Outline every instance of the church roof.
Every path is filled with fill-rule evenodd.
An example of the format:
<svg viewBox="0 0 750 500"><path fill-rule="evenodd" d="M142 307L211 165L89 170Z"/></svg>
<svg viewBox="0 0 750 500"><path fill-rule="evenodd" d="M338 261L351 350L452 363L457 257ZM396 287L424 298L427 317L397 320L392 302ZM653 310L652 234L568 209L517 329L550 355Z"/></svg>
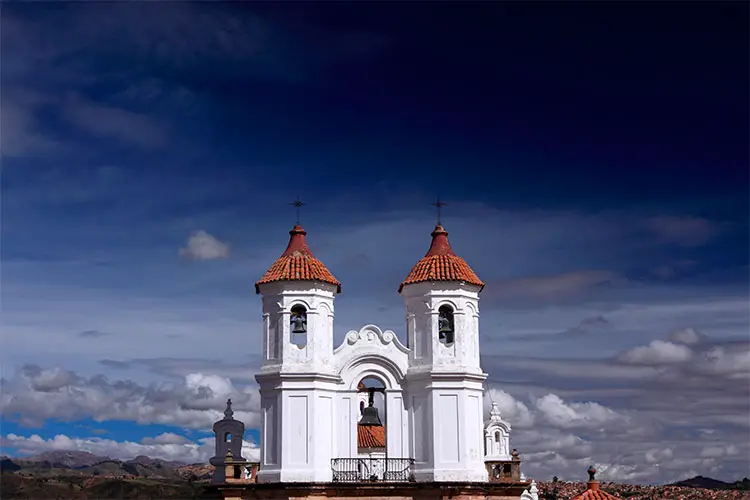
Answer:
<svg viewBox="0 0 750 500"><path fill-rule="evenodd" d="M588 470L589 480L587 483L587 489L581 494L570 500L622 500L617 497L599 489L599 483L595 480L596 469L591 465Z"/></svg>
<svg viewBox="0 0 750 500"><path fill-rule="evenodd" d="M399 288L400 293L405 285L422 282L453 281L460 281L479 286L481 291L484 284L465 261L454 253L448 240L448 233L441 225L437 225L431 234L433 240L427 253L412 269Z"/></svg>
<svg viewBox="0 0 750 500"><path fill-rule="evenodd" d="M383 426L369 425L357 425L357 434L358 448L385 448L385 429Z"/></svg>
<svg viewBox="0 0 750 500"><path fill-rule="evenodd" d="M587 490L581 494L574 497L570 500L621 500L620 498L610 494L602 490L598 489L598 482L593 486L590 482L587 486Z"/></svg>
<svg viewBox="0 0 750 500"><path fill-rule="evenodd" d="M289 244L284 252L268 270L256 284L256 293L260 292L259 285L281 281L318 281L332 284L337 286L337 293L341 293L341 283L335 278L321 261L314 257L306 242L306 231L297 223L290 232Z"/></svg>

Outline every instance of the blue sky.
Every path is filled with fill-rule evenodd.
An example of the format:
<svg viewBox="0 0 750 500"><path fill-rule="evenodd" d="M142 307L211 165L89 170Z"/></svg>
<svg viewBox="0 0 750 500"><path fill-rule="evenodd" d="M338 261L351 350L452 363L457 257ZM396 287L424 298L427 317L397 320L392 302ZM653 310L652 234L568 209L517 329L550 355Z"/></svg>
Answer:
<svg viewBox="0 0 750 500"><path fill-rule="evenodd" d="M249 430L256 426L260 304L252 285L283 250L296 215L288 204L299 195L307 204L300 215L313 251L344 285L336 307L335 340L369 322L403 335L404 313L397 285L428 248L436 195L449 202L442 217L455 249L488 285L482 294L481 344L489 389L514 427L512 442L523 454L526 475L580 479L591 461L611 479L639 482L669 481L695 473L733 480L747 474L748 462L748 146L747 6L739 3L685 4L352 4L330 3L256 4L212 3L5 3L2 18L2 278L3 332L2 453L23 455L68 446L126 459L141 453L170 459L205 460L212 455L207 433L230 394ZM248 449L257 443L257 432L248 432Z"/></svg>

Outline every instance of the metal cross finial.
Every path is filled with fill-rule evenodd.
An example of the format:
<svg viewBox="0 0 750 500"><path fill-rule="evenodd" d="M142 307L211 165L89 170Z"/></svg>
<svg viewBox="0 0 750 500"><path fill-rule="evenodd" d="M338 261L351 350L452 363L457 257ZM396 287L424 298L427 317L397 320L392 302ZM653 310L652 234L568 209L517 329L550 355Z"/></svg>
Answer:
<svg viewBox="0 0 750 500"><path fill-rule="evenodd" d="M437 211L437 225L442 225L441 222L441 211L442 207L448 205L447 203L440 201L440 199L438 195L436 202L432 204L432 205L436 207Z"/></svg>
<svg viewBox="0 0 750 500"><path fill-rule="evenodd" d="M293 202L288 204L296 207L296 224L300 224L300 207L304 206L306 204L300 200L298 195L296 200Z"/></svg>

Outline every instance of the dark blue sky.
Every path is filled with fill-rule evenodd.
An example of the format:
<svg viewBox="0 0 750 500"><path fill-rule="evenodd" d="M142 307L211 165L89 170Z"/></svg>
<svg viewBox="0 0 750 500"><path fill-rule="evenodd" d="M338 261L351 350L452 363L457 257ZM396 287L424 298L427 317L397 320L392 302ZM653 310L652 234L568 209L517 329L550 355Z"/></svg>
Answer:
<svg viewBox="0 0 750 500"><path fill-rule="evenodd" d="M427 249L435 215L430 205L437 195L448 202L443 219L454 248L484 280L480 341L490 389L517 431L515 444L531 453L547 453L554 443L574 443L556 450L558 462L529 462L530 473L578 479L577 458L588 457L610 478L631 481L677 481L688 471L734 480L747 470L747 379L750 367L748 292L748 13L747 2L65 2L3 2L1 23L2 240L3 366L2 417L13 421L4 445L20 453L68 446L50 437L59 433L82 440L75 446L103 453L203 457L212 443L188 438L187 430L207 430L230 394L249 429L257 427L257 392L253 382L260 346L260 303L251 286L284 250L295 213L288 205L298 195L308 203L301 216L312 250L344 285L336 302L335 341L370 322L403 336L404 312L397 286ZM593 420L607 432L595 436L586 427ZM113 412L112 394L123 402Z"/></svg>

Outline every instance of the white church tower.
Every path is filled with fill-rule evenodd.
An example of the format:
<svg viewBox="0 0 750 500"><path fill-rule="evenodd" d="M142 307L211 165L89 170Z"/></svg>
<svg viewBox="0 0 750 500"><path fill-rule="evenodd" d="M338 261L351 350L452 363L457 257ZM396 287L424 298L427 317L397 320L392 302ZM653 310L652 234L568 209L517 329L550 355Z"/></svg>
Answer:
<svg viewBox="0 0 750 500"><path fill-rule="evenodd" d="M256 378L260 386L261 404L261 463L258 475L258 482L330 482L332 475L330 462L333 449L334 404L338 379L333 362L333 334L334 298L341 290L341 284L311 252L306 242L306 231L297 223L290 232L290 239L286 250L256 284L256 292L262 295L264 364Z"/></svg>
<svg viewBox="0 0 750 500"><path fill-rule="evenodd" d="M426 255L413 268L398 290L404 296L407 319L407 336L410 349L406 379L411 408L412 454L415 460L414 470L417 481L488 481L488 475L484 462L483 382L487 376L480 367L478 317L478 296L484 285L466 262L452 251L446 230L438 223L432 234L432 243Z"/></svg>

